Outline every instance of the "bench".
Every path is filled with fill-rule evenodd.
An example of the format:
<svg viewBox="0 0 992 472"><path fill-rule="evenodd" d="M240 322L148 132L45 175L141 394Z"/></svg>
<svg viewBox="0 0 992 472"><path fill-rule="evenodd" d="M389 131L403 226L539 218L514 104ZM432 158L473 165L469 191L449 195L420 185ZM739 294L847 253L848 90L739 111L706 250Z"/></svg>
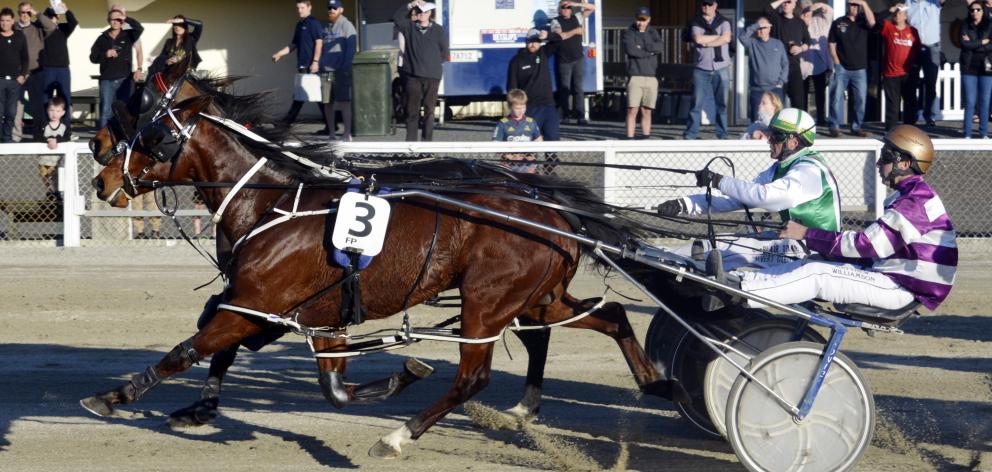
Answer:
<svg viewBox="0 0 992 472"><path fill-rule="evenodd" d="M5 213L7 217L6 233L0 233L0 239L14 240L21 239L21 233L17 225L28 223L54 223L62 221L63 215L63 204L61 199L51 199L47 200L0 200L0 212Z"/></svg>

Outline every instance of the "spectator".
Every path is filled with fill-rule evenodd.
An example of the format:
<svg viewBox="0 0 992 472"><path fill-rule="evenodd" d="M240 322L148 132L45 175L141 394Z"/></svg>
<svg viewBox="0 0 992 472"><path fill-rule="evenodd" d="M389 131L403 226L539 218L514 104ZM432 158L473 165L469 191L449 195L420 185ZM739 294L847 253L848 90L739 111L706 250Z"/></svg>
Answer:
<svg viewBox="0 0 992 472"><path fill-rule="evenodd" d="M941 9L946 0L905 0L908 8L908 23L917 30L920 42L920 49L918 57L918 64L922 68L924 77L920 84L919 101L923 111L923 118L928 126L934 126L936 117L940 112L940 104L937 98L936 82L941 62L941 30L940 23ZM915 123L916 117L912 117Z"/></svg>
<svg viewBox="0 0 992 472"><path fill-rule="evenodd" d="M19 17L15 27L24 34L27 41L29 60L29 73L23 87L29 96L26 102L19 102L14 133L15 137L24 136L33 136L35 128L40 128L45 113L44 86L44 78L39 61L41 53L44 48L46 39L57 27L48 16L39 15L30 2L21 2L18 6L18 13ZM24 126L23 117L25 109L32 117L32 125L26 129L20 129Z"/></svg>
<svg viewBox="0 0 992 472"><path fill-rule="evenodd" d="M908 9L903 3L897 3L890 8L894 19L883 19L881 33L885 58L882 72L886 111L885 116L886 131L891 130L898 124L900 109L904 104L902 119L903 123L912 124L916 118L916 79L918 75L917 54L920 42L917 30L907 23Z"/></svg>
<svg viewBox="0 0 992 472"><path fill-rule="evenodd" d="M844 115L844 93L850 88L854 111L853 116L849 120L852 134L861 138L869 135L862 129L864 118L867 89L867 64L868 34L875 26L875 17L868 4L863 0L848 0L847 5L846 16L837 19L832 25L829 37L829 48L834 67L834 73L831 81L832 105L829 120L829 134L833 137L840 137L840 117Z"/></svg>
<svg viewBox="0 0 992 472"><path fill-rule="evenodd" d="M405 72L408 76L405 88L407 98L406 141L417 141L418 122L421 118L420 110L423 106L423 124L422 137L424 141L431 141L433 137L434 115L439 85L443 73L442 64L447 61L449 51L447 34L443 27L432 21L432 15L436 8L435 4L418 0L402 5L394 14L393 21L399 32L404 35L405 51L403 65ZM410 20L409 9L415 10L415 20Z"/></svg>
<svg viewBox="0 0 992 472"><path fill-rule="evenodd" d="M764 100L763 96L770 92L778 96L780 104L783 96L783 88L788 79L789 67L789 56L783 43L779 40L771 37L772 25L766 17L760 17L757 21L748 27L739 39L748 56L749 76L749 97L748 118L752 121L758 120L757 114L760 102Z"/></svg>
<svg viewBox="0 0 992 472"><path fill-rule="evenodd" d="M626 119L626 138L634 139L638 110L640 110L641 118L640 122L642 133L639 139L649 139L651 135L651 115L656 103L658 92L657 70L658 66L658 53L662 51L663 43L657 30L649 27L651 16L650 10L646 7L639 7L635 13L635 21L623 34L622 42L626 57L628 81L627 88L628 105Z"/></svg>
<svg viewBox="0 0 992 472"><path fill-rule="evenodd" d="M328 0L328 23L324 28L322 36L323 43L320 65L321 70L322 96L326 125L331 140L335 140L335 111L342 112L343 130L342 140L352 141L351 129L352 121L351 99L352 77L352 64L356 51L357 43L355 26L343 15L344 8L340 0Z"/></svg>
<svg viewBox="0 0 992 472"><path fill-rule="evenodd" d="M29 62L26 38L22 32L14 30L14 12L9 8L3 8L0 12L0 111L2 111L2 126L0 126L0 143L9 143L13 141L12 137L17 105L22 93L22 86L25 82L29 69Z"/></svg>
<svg viewBox="0 0 992 472"><path fill-rule="evenodd" d="M153 75L160 72L173 65L189 58L188 70L195 70L201 61L197 48L197 44L202 34L203 28L203 22L193 19L187 19L183 14L179 14L165 22L171 25L172 35L164 43L162 49L149 68L149 74Z"/></svg>
<svg viewBox="0 0 992 472"><path fill-rule="evenodd" d="M528 117L533 118L541 131L544 141L558 141L560 137L560 120L555 104L551 80L550 58L561 44L560 35L552 34L553 40L542 46L541 41L548 33L532 29L527 33L526 44L511 60L509 67L508 90L520 89L528 96L526 113Z"/></svg>
<svg viewBox="0 0 992 472"><path fill-rule="evenodd" d="M115 99L125 101L130 98L131 92L127 79L132 75L132 51L144 29L138 21L127 16L122 8L116 5L111 7L107 17L110 27L101 33L92 46L90 54L90 62L100 65L99 88L100 114L97 125L98 129L104 127L112 114L112 104ZM139 80L142 70L140 66L141 61L139 56L139 66L134 73L135 80ZM131 26L130 30L122 28L125 23Z"/></svg>
<svg viewBox="0 0 992 472"><path fill-rule="evenodd" d="M586 126L583 81L585 64L582 37L585 31L572 9L579 8L583 17L587 18L595 11L596 5L586 2L578 2L565 0L559 3L559 16L552 20L551 24L552 32L560 35L564 42L556 53L557 65L558 89L563 120L567 123L573 109L579 125ZM571 97L572 104L568 103Z"/></svg>
<svg viewBox="0 0 992 472"><path fill-rule="evenodd" d="M62 119L66 113L66 101L62 96L52 97L47 106L48 124L42 127L38 134L50 150L56 150L59 143L68 141L69 135L69 129ZM59 196L55 180L60 155L39 155L39 174L46 188L46 194L49 199L56 200Z"/></svg>
<svg viewBox="0 0 992 472"><path fill-rule="evenodd" d="M312 5L310 0L297 0L296 5L297 12L300 19L296 24L293 38L289 44L275 53L272 57L272 62L277 62L285 56L295 51L297 55L297 74L318 74L322 43L321 37L322 25L316 18L311 15ZM287 126L295 122L304 102L295 98L283 122ZM323 115L324 110L322 106L317 106Z"/></svg>
<svg viewBox="0 0 992 472"><path fill-rule="evenodd" d="M968 8L968 17L962 25L960 32L961 55L959 60L961 70L962 92L964 104L963 137L971 140L973 123L972 117L975 112L977 100L979 121L979 135L983 138L988 138L989 103L992 96L992 72L988 66L992 49L992 23L986 15L983 5L978 1L973 1Z"/></svg>
<svg viewBox="0 0 992 472"><path fill-rule="evenodd" d="M789 106L796 109L807 110L807 90L802 76L800 58L801 54L808 50L812 44L807 25L802 19L795 15L796 0L775 0L765 9L765 15L772 24L772 37L780 40L787 48L789 55L789 73L786 85L786 94L789 99Z"/></svg>
<svg viewBox="0 0 992 472"><path fill-rule="evenodd" d="M39 60L43 78L43 90L50 103L53 98L59 97L65 101L65 112L62 118L62 123L66 125L67 137L71 135L71 118L72 114L71 99L71 74L67 40L79 24L73 12L63 3L60 9L64 11L65 22L59 23L59 17L60 13L51 8L45 10L44 15L52 20L58 28L46 37L43 49Z"/></svg>
<svg viewBox="0 0 992 472"><path fill-rule="evenodd" d="M493 141L510 142L537 142L542 141L541 131L535 120L525 115L528 98L524 91L517 89L511 89L507 95L508 104L511 111L510 115L501 119L494 130ZM516 162L523 161L533 162L536 158L531 154L511 153L503 156L503 160ZM510 170L521 173L536 173L537 167L534 163L522 164L517 163L509 165Z"/></svg>
<svg viewBox="0 0 992 472"><path fill-rule="evenodd" d="M828 42L829 31L833 20L833 8L824 3L814 3L810 0L802 0L800 18L806 23L812 44L809 49L800 56L800 63L802 74L807 83L805 87L808 91L811 85L814 91L817 123L821 125L827 125L826 98L827 84L833 71Z"/></svg>
<svg viewBox="0 0 992 472"><path fill-rule="evenodd" d="M702 111L708 100L715 104L715 122L717 138L724 139L728 138L726 104L729 79L728 69L731 64L728 44L732 41L732 27L729 21L717 12L718 5L716 0L702 0L701 5L701 13L690 22L687 31L695 52L695 66L693 74L693 103L684 135L684 139L697 139L702 116Z"/></svg>
<svg viewBox="0 0 992 472"><path fill-rule="evenodd" d="M752 139L757 140L765 140L770 136L769 129L771 120L777 113L783 109L783 105L780 94L772 91L766 91L761 96L759 104L757 107L755 120L751 123L740 139L748 140Z"/></svg>

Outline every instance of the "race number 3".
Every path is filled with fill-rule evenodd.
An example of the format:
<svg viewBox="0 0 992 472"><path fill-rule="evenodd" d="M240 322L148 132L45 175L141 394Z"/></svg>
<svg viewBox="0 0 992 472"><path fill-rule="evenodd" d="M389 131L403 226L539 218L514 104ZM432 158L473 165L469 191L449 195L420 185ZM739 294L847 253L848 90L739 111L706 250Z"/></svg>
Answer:
<svg viewBox="0 0 992 472"><path fill-rule="evenodd" d="M332 243L337 249L352 251L360 251L362 255L375 256L381 251L388 224L390 211L390 205L385 199L356 192L350 192L344 194L340 200L332 236Z"/></svg>

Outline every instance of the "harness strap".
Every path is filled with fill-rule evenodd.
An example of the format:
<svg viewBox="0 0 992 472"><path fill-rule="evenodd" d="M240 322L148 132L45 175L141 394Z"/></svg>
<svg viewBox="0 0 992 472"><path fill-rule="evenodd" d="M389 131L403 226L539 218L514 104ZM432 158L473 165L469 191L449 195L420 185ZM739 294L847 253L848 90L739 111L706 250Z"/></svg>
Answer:
<svg viewBox="0 0 992 472"><path fill-rule="evenodd" d="M221 222L223 213L234 197L248 181L264 166L268 159L262 156L256 163L235 185L229 193L227 194L215 213L212 217L213 224L217 224Z"/></svg>

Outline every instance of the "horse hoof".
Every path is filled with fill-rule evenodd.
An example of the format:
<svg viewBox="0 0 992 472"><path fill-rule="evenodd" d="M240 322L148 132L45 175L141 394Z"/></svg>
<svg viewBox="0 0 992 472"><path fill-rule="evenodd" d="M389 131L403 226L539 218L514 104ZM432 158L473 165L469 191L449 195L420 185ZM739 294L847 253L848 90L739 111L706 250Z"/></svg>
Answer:
<svg viewBox="0 0 992 472"><path fill-rule="evenodd" d="M81 400L79 402L82 407L95 415L102 417L108 417L113 415L114 411L110 402L98 396L93 396Z"/></svg>
<svg viewBox="0 0 992 472"><path fill-rule="evenodd" d="M404 363L404 369L416 378L421 380L430 376L434 371L433 367L415 358L408 358Z"/></svg>
<svg viewBox="0 0 992 472"><path fill-rule="evenodd" d="M399 457L401 453L401 450L380 440L369 450L369 456L384 459L394 459Z"/></svg>
<svg viewBox="0 0 992 472"><path fill-rule="evenodd" d="M219 415L217 407L220 400L216 398L200 399L191 406L176 411L170 414L167 420L168 425L173 428L180 428L201 426L212 423Z"/></svg>

